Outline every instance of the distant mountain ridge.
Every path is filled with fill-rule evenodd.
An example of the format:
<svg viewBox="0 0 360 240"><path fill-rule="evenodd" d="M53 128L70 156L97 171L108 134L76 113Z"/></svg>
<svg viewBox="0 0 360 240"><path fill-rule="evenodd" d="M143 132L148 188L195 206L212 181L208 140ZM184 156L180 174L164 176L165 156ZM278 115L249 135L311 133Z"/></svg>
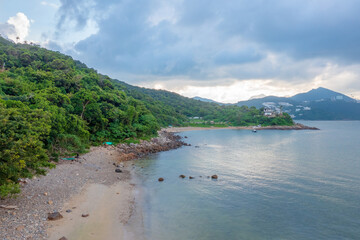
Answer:
<svg viewBox="0 0 360 240"><path fill-rule="evenodd" d="M321 87L320 87L316 89L313 89L305 93L301 93L297 94L290 98L292 99L292 100L301 102L306 101L320 101L328 99L339 100L343 100L349 102L356 102L356 100L345 95L328 89Z"/></svg>
<svg viewBox="0 0 360 240"><path fill-rule="evenodd" d="M258 108L262 107L271 109L276 112L285 112L291 115L296 120L360 120L360 104L357 100L338 92L333 91L322 87L311 90L307 92L297 94L291 97L286 97L268 96L260 98L254 98L244 101L240 101L235 105L242 106L244 105L249 107L254 106Z"/></svg>

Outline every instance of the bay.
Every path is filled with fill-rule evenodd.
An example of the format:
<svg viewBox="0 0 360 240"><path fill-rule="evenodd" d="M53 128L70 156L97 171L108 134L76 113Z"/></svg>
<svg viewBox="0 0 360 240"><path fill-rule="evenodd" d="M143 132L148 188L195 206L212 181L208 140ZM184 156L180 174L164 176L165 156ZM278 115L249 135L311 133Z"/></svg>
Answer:
<svg viewBox="0 0 360 240"><path fill-rule="evenodd" d="M360 235L360 147L360 121L306 122L301 123L320 128L320 131L305 130L301 131L264 130L254 133L249 130L214 130L192 131L180 133L192 146L152 155L136 163L136 173L140 180L141 196L140 202L143 218L144 231L147 239L314 239L358 239ZM214 174L218 175L218 181L207 177ZM164 182L157 182L158 177L164 177ZM178 177L182 173L188 178L182 179Z"/></svg>

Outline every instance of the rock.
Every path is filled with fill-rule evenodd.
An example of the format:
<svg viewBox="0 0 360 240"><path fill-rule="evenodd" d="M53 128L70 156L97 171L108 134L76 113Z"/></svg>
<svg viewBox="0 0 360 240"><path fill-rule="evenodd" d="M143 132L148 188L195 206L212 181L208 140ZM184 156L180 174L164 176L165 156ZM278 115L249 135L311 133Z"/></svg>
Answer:
<svg viewBox="0 0 360 240"><path fill-rule="evenodd" d="M73 211L69 209L65 211L67 212L68 213L72 212Z"/></svg>
<svg viewBox="0 0 360 240"><path fill-rule="evenodd" d="M44 192L43 195L46 196L49 194L46 192Z"/></svg>
<svg viewBox="0 0 360 240"><path fill-rule="evenodd" d="M122 171L122 170L118 168L114 170L116 171L114 172L121 173Z"/></svg>
<svg viewBox="0 0 360 240"><path fill-rule="evenodd" d="M189 175L189 179L194 179L194 177L190 176Z"/></svg>
<svg viewBox="0 0 360 240"><path fill-rule="evenodd" d="M0 205L0 208L9 209L18 209L18 206L12 205Z"/></svg>
<svg viewBox="0 0 360 240"><path fill-rule="evenodd" d="M25 227L21 225L22 226L19 226L15 229L18 231L22 231Z"/></svg>
<svg viewBox="0 0 360 240"><path fill-rule="evenodd" d="M59 239L60 240L69 240L64 236Z"/></svg>
<svg viewBox="0 0 360 240"><path fill-rule="evenodd" d="M89 216L89 214L83 214L80 216L84 217L84 218Z"/></svg>
<svg viewBox="0 0 360 240"><path fill-rule="evenodd" d="M180 175L179 177L184 179L186 176L184 175Z"/></svg>
<svg viewBox="0 0 360 240"><path fill-rule="evenodd" d="M218 179L218 176L216 175L212 175L211 178L214 179Z"/></svg>
<svg viewBox="0 0 360 240"><path fill-rule="evenodd" d="M52 213L48 213L48 220L58 220L64 217L58 212L54 212Z"/></svg>
<svg viewBox="0 0 360 240"><path fill-rule="evenodd" d="M53 203L53 201L49 200L47 203L50 205L54 204Z"/></svg>
<svg viewBox="0 0 360 240"><path fill-rule="evenodd" d="M164 178L161 177L157 180L160 182L164 181Z"/></svg>

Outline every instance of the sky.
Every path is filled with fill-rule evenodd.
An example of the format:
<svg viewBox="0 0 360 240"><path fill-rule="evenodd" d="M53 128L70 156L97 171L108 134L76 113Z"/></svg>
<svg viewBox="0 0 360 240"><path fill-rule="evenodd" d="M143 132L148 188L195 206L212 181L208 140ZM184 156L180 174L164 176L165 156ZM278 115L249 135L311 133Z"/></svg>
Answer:
<svg viewBox="0 0 360 240"><path fill-rule="evenodd" d="M68 54L102 73L133 85L173 91L188 97L200 96L222 102L232 103L259 95L289 96L319 87L325 87L360 100L360 1L356 0L230 0L224 1L212 0L44 0L0 0L0 34L14 41L22 41L34 42L46 48Z"/></svg>

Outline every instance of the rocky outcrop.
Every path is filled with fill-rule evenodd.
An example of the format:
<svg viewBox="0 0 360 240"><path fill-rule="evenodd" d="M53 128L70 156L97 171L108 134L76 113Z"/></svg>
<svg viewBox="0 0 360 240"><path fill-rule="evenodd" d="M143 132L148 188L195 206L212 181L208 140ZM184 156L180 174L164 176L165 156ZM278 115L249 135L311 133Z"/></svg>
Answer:
<svg viewBox="0 0 360 240"><path fill-rule="evenodd" d="M178 148L182 146L187 146L189 145L181 141L181 137L172 133L166 132L161 130L158 137L154 138L149 141L140 140L140 143L136 144L132 143L128 144L118 144L115 148L122 153L120 155L119 161L126 161L134 159L143 157L149 154L165 151Z"/></svg>

